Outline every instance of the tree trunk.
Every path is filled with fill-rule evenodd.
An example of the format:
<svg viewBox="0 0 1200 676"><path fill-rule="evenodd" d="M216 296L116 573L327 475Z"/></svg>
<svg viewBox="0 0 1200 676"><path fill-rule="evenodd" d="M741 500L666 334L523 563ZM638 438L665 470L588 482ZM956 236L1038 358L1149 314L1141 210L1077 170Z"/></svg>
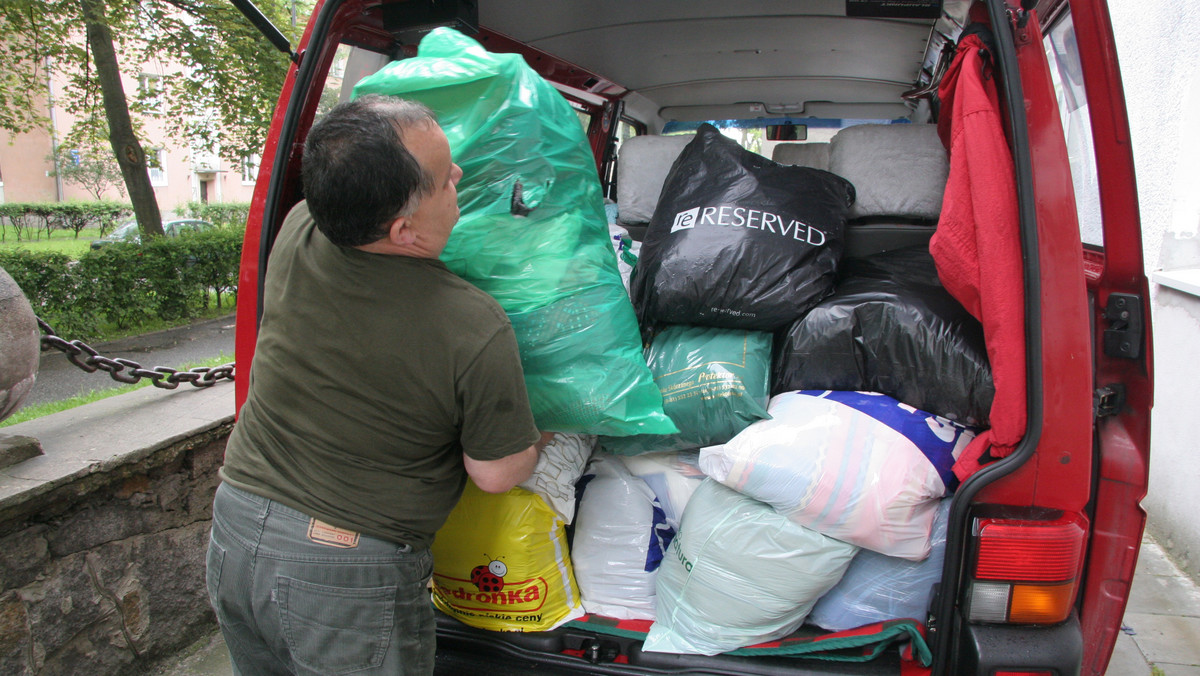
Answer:
<svg viewBox="0 0 1200 676"><path fill-rule="evenodd" d="M145 154L133 130L111 32L106 22L104 0L80 0L87 33L87 38L97 70L97 75L102 91L106 118L109 126L110 141L130 197L136 219L144 235L163 235L161 215L149 177Z"/></svg>

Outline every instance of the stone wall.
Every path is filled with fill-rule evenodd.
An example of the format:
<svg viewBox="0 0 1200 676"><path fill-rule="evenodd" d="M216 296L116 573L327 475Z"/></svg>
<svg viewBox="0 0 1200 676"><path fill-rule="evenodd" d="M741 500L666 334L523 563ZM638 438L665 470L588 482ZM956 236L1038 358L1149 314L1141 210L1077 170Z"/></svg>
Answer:
<svg viewBox="0 0 1200 676"><path fill-rule="evenodd" d="M216 626L205 592L204 573L212 501L231 423L226 423L192 437L165 446L129 463L88 475L0 511L0 674L87 674L94 676L142 673L156 661L179 651Z"/></svg>

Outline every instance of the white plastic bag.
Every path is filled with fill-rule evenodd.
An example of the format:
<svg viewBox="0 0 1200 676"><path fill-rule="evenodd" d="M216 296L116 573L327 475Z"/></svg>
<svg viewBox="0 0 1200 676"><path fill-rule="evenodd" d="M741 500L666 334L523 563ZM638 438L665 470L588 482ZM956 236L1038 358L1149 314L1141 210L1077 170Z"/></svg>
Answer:
<svg viewBox="0 0 1200 676"><path fill-rule="evenodd" d="M549 507L555 511L568 525L574 518L576 501L575 486L583 471L596 444L597 436L566 433L556 433L540 453L536 466L530 477L518 486L543 497Z"/></svg>
<svg viewBox="0 0 1200 676"><path fill-rule="evenodd" d="M755 422L727 444L701 449L700 464L705 473L738 491L769 504L798 523L832 537L881 553L916 561L924 559L930 552L930 532L938 498L946 494L946 479L957 456L975 435L972 429L900 403L888 396L873 393L800 391L778 394L767 407L772 419Z"/></svg>
<svg viewBox="0 0 1200 676"><path fill-rule="evenodd" d="M839 581L858 548L800 526L766 505L710 480L704 481L689 501L682 526L659 573L657 584L658 616L643 645L646 651L712 655L787 636L799 627L816 600Z"/></svg>
<svg viewBox="0 0 1200 676"><path fill-rule="evenodd" d="M947 527L951 498L940 500L933 526L931 555L923 561L915 562L863 550L856 556L840 582L818 601L809 617L810 622L830 631L842 631L876 622L900 618L913 618L924 624L935 584L941 580L945 551Z"/></svg>
<svg viewBox="0 0 1200 676"><path fill-rule="evenodd" d="M579 505L572 546L572 558L584 609L589 613L620 619L653 619L655 615L655 579L666 549L675 533L668 524L653 491L640 479L632 475L618 458L605 454L596 454L582 480L583 492Z"/></svg>
<svg viewBox="0 0 1200 676"><path fill-rule="evenodd" d="M620 458L631 473L646 482L657 497L664 511L667 521L674 530L679 531L681 518L687 503L691 496L705 478L699 466L699 450L644 454L636 456L624 456Z"/></svg>

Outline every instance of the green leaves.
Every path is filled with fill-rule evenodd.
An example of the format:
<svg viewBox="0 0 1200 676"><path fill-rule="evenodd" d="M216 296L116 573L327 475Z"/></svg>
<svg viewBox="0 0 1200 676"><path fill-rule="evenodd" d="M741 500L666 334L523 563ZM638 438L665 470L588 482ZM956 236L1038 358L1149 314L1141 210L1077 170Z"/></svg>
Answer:
<svg viewBox="0 0 1200 676"><path fill-rule="evenodd" d="M0 249L0 266L10 274L28 298L36 314L44 319L62 336L69 339L90 339L103 326L124 329L153 318L172 320L194 316L214 302L219 306L231 306L236 295L243 232L241 228L220 228L173 238L154 238L142 244L118 242L88 252L75 262L62 253Z"/></svg>
<svg viewBox="0 0 1200 676"><path fill-rule="evenodd" d="M135 115L159 115L168 121L171 134L200 150L216 149L236 166L242 157L260 151L290 62L272 46L227 0L106 0L104 16L119 50L122 70L134 84L144 72L162 76L161 105L152 106L137 90L124 92ZM49 123L42 112L49 68L67 77L67 84L54 94L57 103L80 119L78 125L90 130L76 134L107 139L107 127L94 63L77 29L84 23L81 0L5 0L0 5L0 80L0 127L18 134ZM257 7L295 42L304 26L290 27L292 0L256 0ZM303 19L312 8L312 0L297 0L297 15Z"/></svg>

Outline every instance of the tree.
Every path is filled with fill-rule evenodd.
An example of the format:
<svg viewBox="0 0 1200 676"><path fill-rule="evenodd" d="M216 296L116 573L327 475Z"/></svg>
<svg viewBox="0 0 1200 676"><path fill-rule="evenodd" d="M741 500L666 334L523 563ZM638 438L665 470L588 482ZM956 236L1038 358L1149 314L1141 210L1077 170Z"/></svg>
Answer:
<svg viewBox="0 0 1200 676"><path fill-rule="evenodd" d="M0 49L5 65L0 71L0 127L19 134L48 124L41 105L51 68L68 75L68 81L55 100L80 121L71 136L106 140L120 170L140 227L146 235L162 235L161 218L148 175L140 121L144 115L164 115L175 138L186 139L193 148L217 151L232 164L261 150L289 63L227 0L0 0ZM151 61L178 64L180 69L164 76L151 91L129 98L120 77L123 63L127 70ZM293 0L257 0L258 8L286 32ZM311 0L301 1L300 12L311 7Z"/></svg>
<svg viewBox="0 0 1200 676"><path fill-rule="evenodd" d="M78 185L88 191L96 201L101 200L104 192L111 187L116 187L124 197L123 176L110 149L100 148L83 149L75 146L69 147L60 144L46 159L55 165L50 175L61 177L64 181Z"/></svg>

